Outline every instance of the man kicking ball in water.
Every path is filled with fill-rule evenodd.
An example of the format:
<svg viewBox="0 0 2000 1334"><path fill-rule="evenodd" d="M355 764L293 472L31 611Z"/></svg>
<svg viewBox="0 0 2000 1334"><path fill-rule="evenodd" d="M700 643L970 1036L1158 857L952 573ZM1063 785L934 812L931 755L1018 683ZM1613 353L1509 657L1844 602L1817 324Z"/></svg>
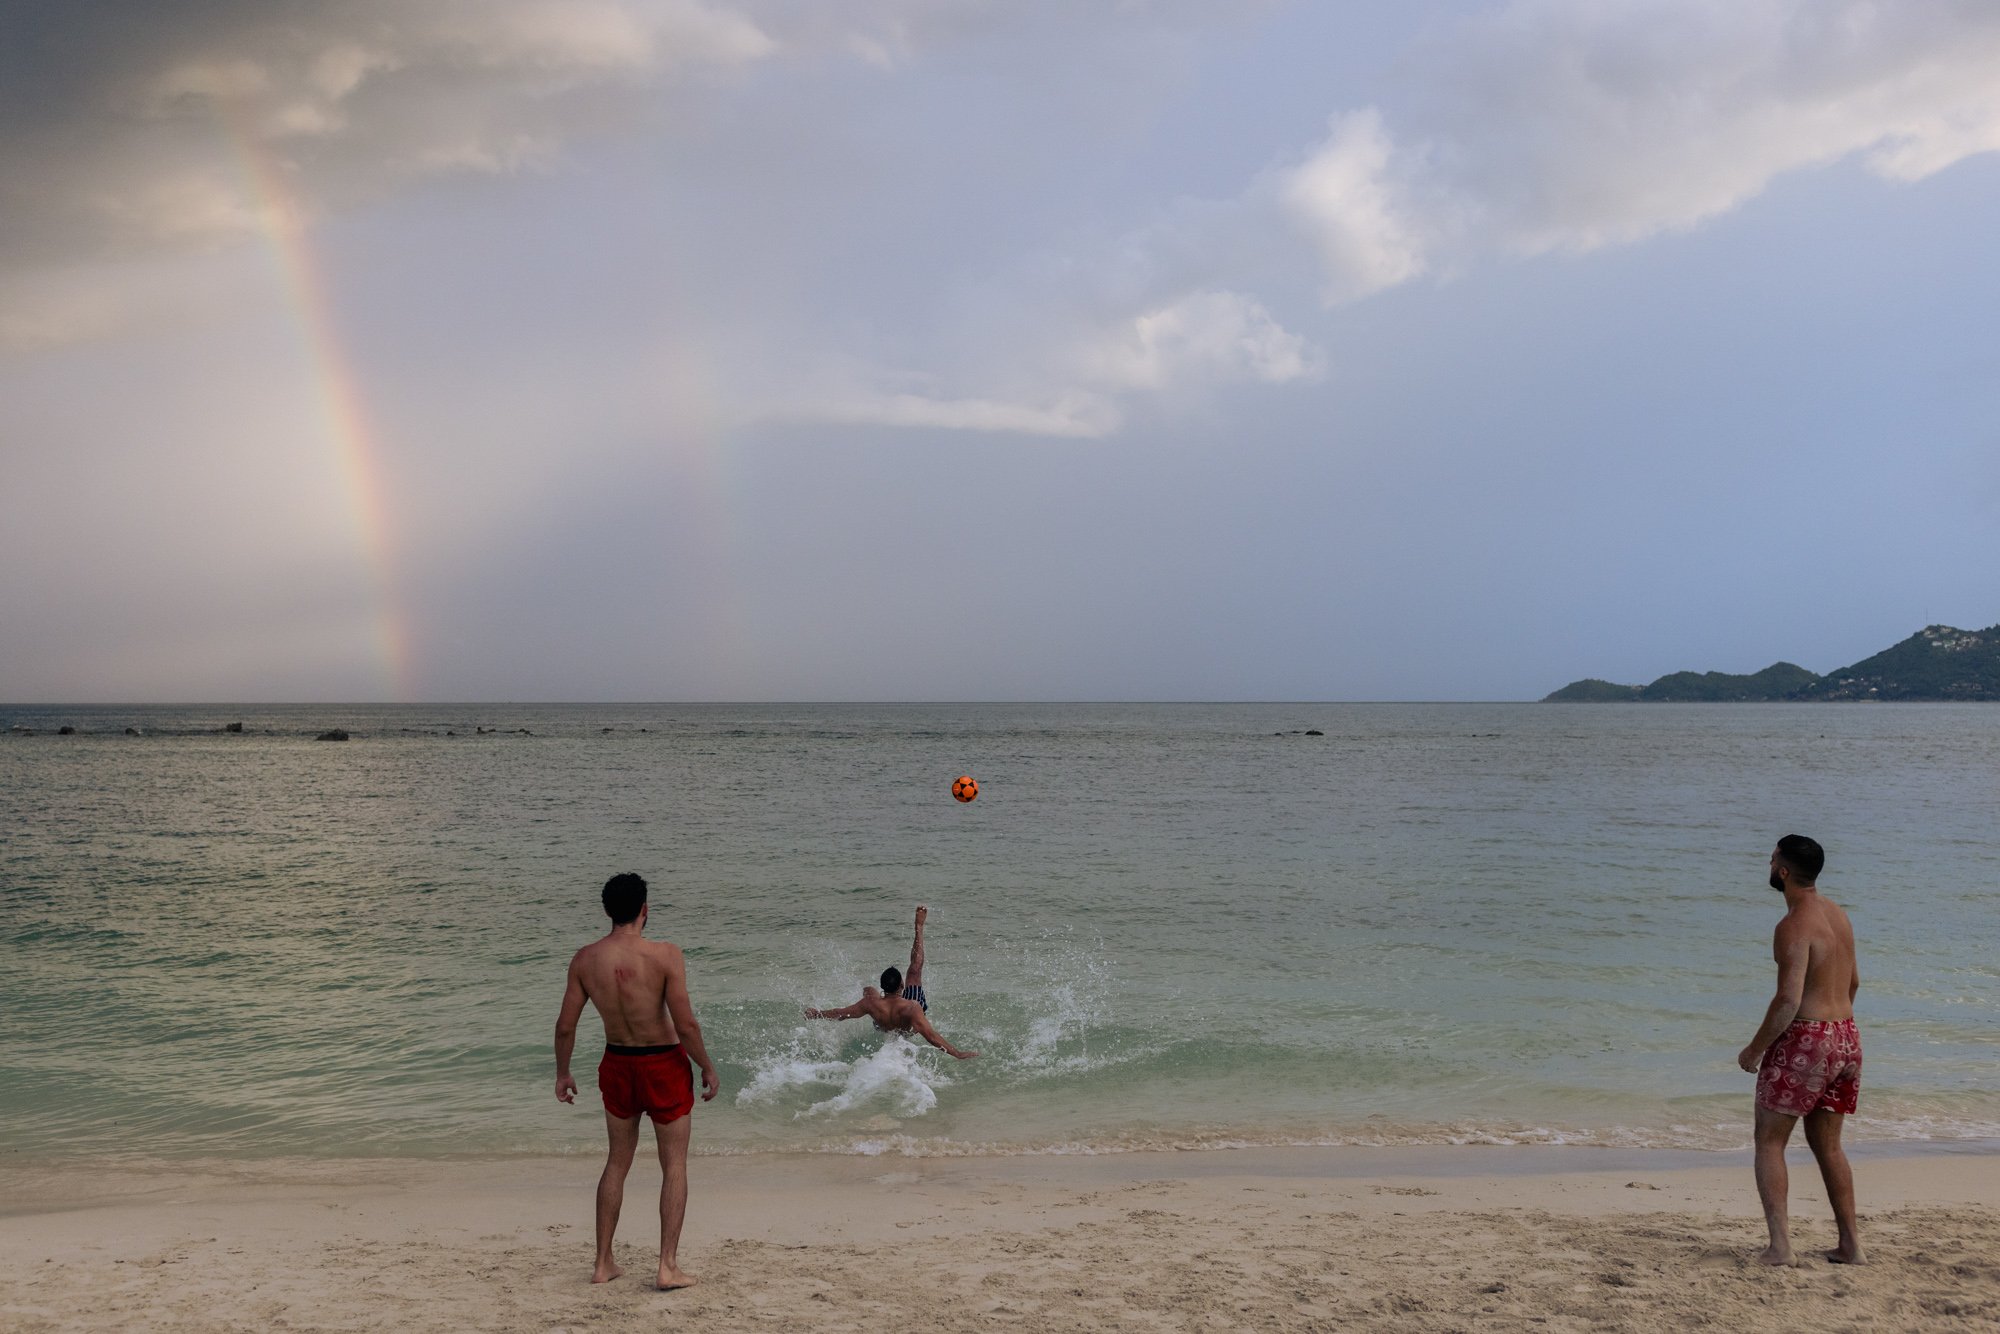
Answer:
<svg viewBox="0 0 2000 1334"><path fill-rule="evenodd" d="M673 943L642 938L648 914L645 880L631 873L613 876L604 886L601 902L613 925L606 936L578 951L572 959L555 1032L558 1100L573 1104L578 1088L569 1068L579 1019L586 999L597 1008L608 1043L597 1073L609 1138L609 1154L596 1194L596 1260L591 1282L604 1283L622 1274L612 1257L612 1243L622 1204L624 1183L635 1157L642 1111L653 1119L663 1172L660 1207L661 1243L656 1285L663 1290L692 1286L696 1280L678 1268L677 1251L687 1200L687 1162L694 1100L689 1053L702 1070L703 1101L712 1100L720 1088L717 1070L706 1050L688 993L683 952Z"/></svg>
<svg viewBox="0 0 2000 1334"><path fill-rule="evenodd" d="M860 1000L850 1006L827 1010L808 1008L803 1013L809 1019L843 1020L866 1016L872 1019L878 1029L885 1032L913 1032L960 1061L977 1057L977 1053L956 1048L936 1032L927 1019L928 1005L922 983L925 956L923 935L928 909L920 904L915 913L915 930L907 977L892 965L881 973L881 990L864 985Z"/></svg>

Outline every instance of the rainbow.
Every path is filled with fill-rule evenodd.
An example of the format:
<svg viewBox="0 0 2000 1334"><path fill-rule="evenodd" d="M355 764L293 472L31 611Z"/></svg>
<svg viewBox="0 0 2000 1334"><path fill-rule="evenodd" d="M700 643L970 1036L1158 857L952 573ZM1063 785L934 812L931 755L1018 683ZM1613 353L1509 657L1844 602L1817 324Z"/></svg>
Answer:
<svg viewBox="0 0 2000 1334"><path fill-rule="evenodd" d="M252 128L247 108L218 99L218 113L244 170L256 206L258 226L275 254L315 382L324 428L367 575L373 603L373 648L381 667L383 689L396 701L413 697L411 637L396 578L396 550L380 446L353 361L340 338L324 270L313 251L308 220L285 166Z"/></svg>

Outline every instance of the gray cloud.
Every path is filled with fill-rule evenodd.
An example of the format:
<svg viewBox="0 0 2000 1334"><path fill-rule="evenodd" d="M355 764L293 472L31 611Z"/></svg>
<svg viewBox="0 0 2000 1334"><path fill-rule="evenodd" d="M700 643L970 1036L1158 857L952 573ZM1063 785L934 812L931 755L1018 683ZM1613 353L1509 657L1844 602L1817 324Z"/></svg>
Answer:
<svg viewBox="0 0 2000 1334"><path fill-rule="evenodd" d="M0 139L0 349L33 349L208 318L217 293L148 259L225 248L267 226L273 184L307 217L320 219L432 176L513 174L546 166L581 139L676 119L690 126L761 64L847 62L887 76L928 52L1027 30L1061 46L1189 25L1235 7L1208 0L1128 0L1104 10L1045 0L859 0L834 7L810 0L254 0L81 1L15 10ZM935 362L883 370L807 348L762 384L744 385L750 413L1061 434L1101 435L1122 420L1121 398L1136 392L1131 356L1175 359L1187 385L1233 376L1280 381L1311 360L1252 298L1203 296L1218 284L1187 284L1071 311L1071 296L1055 293L1023 341L1047 354L995 384L993 346L973 337L965 349L979 370ZM1204 334L1190 324L1204 308L1224 321ZM805 329L811 318L792 310L787 321Z"/></svg>
<svg viewBox="0 0 2000 1334"><path fill-rule="evenodd" d="M1296 275L1277 256L1303 249L1319 262L1321 298L1335 306L1426 276L1446 277L1486 258L1592 250L1696 226L1739 207L1786 173L1857 157L1883 178L1910 182L2000 145L2000 8L1967 0L1904 7L1865 0L1648 0L1609 6L1590 0L1518 0L1438 33L1412 60L1415 91L1395 114L1373 105L1336 113L1323 140L1292 163L1260 174L1236 200L1185 202L1119 240L1006 277L1007 296L981 317L1006 336L964 351L968 375L850 371L848 387L815 400L828 419L1071 436L1103 436L1124 424L1124 400L1141 389L1314 378L1323 361L1304 339L1281 328L1264 303ZM1136 370L1132 348L1167 326L1183 332L1178 366ZM1041 365L1011 367L1000 341L1045 350ZM1247 352L1249 328L1267 332L1265 354Z"/></svg>
<svg viewBox="0 0 2000 1334"><path fill-rule="evenodd" d="M425 177L448 173L505 173L548 162L572 137L624 123L650 108L659 85L725 74L770 56L776 44L747 17L694 0L429 0L418 6L391 0L171 0L142 4L81 0L11 13L0 151L0 343L31 346L99 335L144 314L156 303L91 268L105 261L211 248L247 237L263 225L274 188L308 215L348 206Z"/></svg>
<svg viewBox="0 0 2000 1334"><path fill-rule="evenodd" d="M1027 385L1016 387L1014 399L955 395L934 383L936 376L902 377L915 383L902 387L877 367L855 367L845 376L835 373L808 399L772 414L806 419L1078 438L1100 438L1123 427L1129 398L1171 392L1184 396L1237 383L1280 384L1317 378L1324 371L1320 352L1302 337L1284 328L1261 302L1236 291L1200 289L1124 317L1083 324L1065 334L1048 319L1033 345L1046 353Z"/></svg>
<svg viewBox="0 0 2000 1334"><path fill-rule="evenodd" d="M1735 209L1788 172L1858 157L1880 177L1910 182L2000 145L2000 7L1974 0L1889 5L1872 0L1659 0L1610 5L1589 0L1519 0L1440 36L1418 60L1421 91L1400 118L1370 107L1336 116L1325 139L1277 183L1282 207L1324 258L1328 301L1350 300L1427 273L1446 273L1483 255L1583 251L1691 227Z"/></svg>
<svg viewBox="0 0 2000 1334"><path fill-rule="evenodd" d="M774 43L747 18L687 0L622 5L605 0L436 0L419 6L374 0L329 3L174 0L142 5L84 2L17 16L13 59L23 76L4 110L10 131L0 162L7 229L0 241L8 261L66 259L106 250L230 238L255 226L259 206L241 156L268 152L291 186L313 203L337 205L421 175L444 171L507 171L544 159L570 135L628 109L618 99L656 79L738 67L769 55Z"/></svg>
<svg viewBox="0 0 2000 1334"><path fill-rule="evenodd" d="M1218 9L1216 0L1127 0L1107 16L1052 2L865 0L829 6L812 0L255 0L26 0L8 7L0 70L0 267L73 261L109 252L229 238L254 227L259 206L240 159L245 150L268 152L309 205L336 207L441 171L506 172L546 162L574 137L658 115L660 90L729 74L774 58L850 57L888 68L915 58L918 50L1028 23L1101 27L1104 22L1184 20Z"/></svg>

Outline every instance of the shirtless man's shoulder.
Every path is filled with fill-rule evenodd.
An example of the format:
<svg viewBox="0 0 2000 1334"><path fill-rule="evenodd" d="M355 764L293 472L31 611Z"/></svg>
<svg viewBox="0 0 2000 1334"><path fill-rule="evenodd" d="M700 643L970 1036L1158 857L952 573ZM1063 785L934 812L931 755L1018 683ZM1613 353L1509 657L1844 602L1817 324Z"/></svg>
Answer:
<svg viewBox="0 0 2000 1334"><path fill-rule="evenodd" d="M910 1031L914 1025L913 1015L922 1013L918 1005L899 996L887 996L872 986L863 988L862 998L855 1005L874 1022L879 1030L887 1032Z"/></svg>
<svg viewBox="0 0 2000 1334"><path fill-rule="evenodd" d="M578 948L572 960L572 966L588 968L593 963L637 958L671 967L680 965L683 957L681 949L669 941L640 938L624 938L608 935Z"/></svg>
<svg viewBox="0 0 2000 1334"><path fill-rule="evenodd" d="M1835 944L1843 944L1852 941L1852 926L1847 914L1839 904L1821 894L1814 894L1808 902L1803 903L1780 919L1774 932L1780 941L1821 940Z"/></svg>
<svg viewBox="0 0 2000 1334"><path fill-rule="evenodd" d="M622 989L635 983L649 994L657 987L662 993L678 979L685 977L685 962L681 948L669 941L640 939L632 942L598 942L609 947L595 961L597 971L606 986L615 985Z"/></svg>

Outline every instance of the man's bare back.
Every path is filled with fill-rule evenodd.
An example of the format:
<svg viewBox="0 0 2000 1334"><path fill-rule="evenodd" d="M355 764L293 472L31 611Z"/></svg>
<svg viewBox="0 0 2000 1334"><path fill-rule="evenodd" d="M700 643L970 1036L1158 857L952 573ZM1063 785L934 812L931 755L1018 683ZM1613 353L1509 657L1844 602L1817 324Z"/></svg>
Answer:
<svg viewBox="0 0 2000 1334"><path fill-rule="evenodd" d="M1774 954L1782 967L1788 953L1804 952L1804 973L1797 1019L1842 1020L1853 1018L1853 999L1856 988L1856 951L1851 921L1840 906L1816 892L1790 908L1774 932Z"/></svg>
<svg viewBox="0 0 2000 1334"><path fill-rule="evenodd" d="M920 904L916 910L914 936L907 975L892 967L882 973L884 985L898 988L901 994L891 995L873 986L864 986L860 1000L849 1006L826 1010L811 1008L804 1011L806 1018L840 1020L868 1016L879 1031L913 1033L957 1059L973 1059L978 1053L958 1049L937 1033L928 1020L922 982L925 958L924 933L928 909Z"/></svg>
<svg viewBox="0 0 2000 1334"><path fill-rule="evenodd" d="M670 942L649 940L635 935L613 933L578 950L571 963L571 974L600 1015L608 1043L634 1046L671 1045L681 1041L667 1004L669 983L677 978L685 987L685 963L681 950Z"/></svg>
<svg viewBox="0 0 2000 1334"><path fill-rule="evenodd" d="M887 997L874 986L864 986L861 999L857 1004L872 1021L877 1029L886 1032L914 1032L926 1019L924 1012L916 1002L898 997Z"/></svg>
<svg viewBox="0 0 2000 1334"><path fill-rule="evenodd" d="M613 926L602 938L577 951L570 962L555 1032L556 1097L573 1104L578 1088L570 1069L578 1023L587 1000L601 1015L607 1046L597 1073L608 1133L608 1157L597 1191L597 1254L592 1282L608 1282L623 1273L612 1257L612 1244L622 1203L624 1182L634 1158L642 1113L653 1120L662 1163L661 1248L656 1283L663 1289L689 1286L695 1280L678 1267L677 1249L686 1203L686 1164L694 1099L689 1067L690 1056L702 1071L702 1101L712 1100L721 1086L688 994L684 954L673 943L643 938L648 912L644 879L630 872L607 880L602 901Z"/></svg>

